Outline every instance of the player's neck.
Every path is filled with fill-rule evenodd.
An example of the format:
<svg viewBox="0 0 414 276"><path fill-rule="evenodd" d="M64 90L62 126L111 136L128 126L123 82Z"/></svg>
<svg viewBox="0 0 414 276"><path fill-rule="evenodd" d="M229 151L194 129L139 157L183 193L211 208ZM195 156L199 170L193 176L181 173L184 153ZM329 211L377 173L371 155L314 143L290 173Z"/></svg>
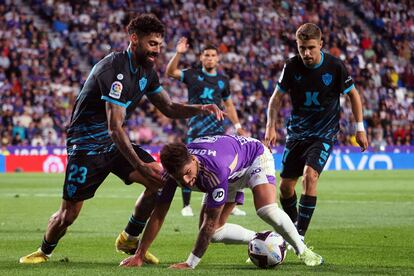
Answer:
<svg viewBox="0 0 414 276"><path fill-rule="evenodd" d="M217 69L215 68L208 69L204 67L202 67L202 72L207 75L210 76L216 76L217 74Z"/></svg>

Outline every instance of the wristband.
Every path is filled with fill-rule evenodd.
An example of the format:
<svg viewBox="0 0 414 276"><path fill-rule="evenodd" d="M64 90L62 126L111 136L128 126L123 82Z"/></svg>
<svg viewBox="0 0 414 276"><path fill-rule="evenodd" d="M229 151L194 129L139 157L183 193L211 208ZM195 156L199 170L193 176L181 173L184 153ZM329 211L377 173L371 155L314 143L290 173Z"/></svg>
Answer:
<svg viewBox="0 0 414 276"><path fill-rule="evenodd" d="M365 131L364 125L363 122L357 122L356 125L356 130L357 132L361 132Z"/></svg>
<svg viewBox="0 0 414 276"><path fill-rule="evenodd" d="M201 260L202 259L196 256L191 252L189 256L186 261L186 262L190 267L194 269L198 264Z"/></svg>
<svg viewBox="0 0 414 276"><path fill-rule="evenodd" d="M242 128L240 123L236 123L235 125L234 123L234 128L237 130Z"/></svg>

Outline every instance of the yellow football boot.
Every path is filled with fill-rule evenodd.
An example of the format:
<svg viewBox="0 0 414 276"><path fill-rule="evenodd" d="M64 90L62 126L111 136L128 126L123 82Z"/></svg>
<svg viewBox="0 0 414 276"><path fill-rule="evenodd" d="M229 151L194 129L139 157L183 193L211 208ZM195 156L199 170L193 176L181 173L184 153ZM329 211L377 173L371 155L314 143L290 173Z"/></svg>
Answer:
<svg viewBox="0 0 414 276"><path fill-rule="evenodd" d="M51 255L47 255L40 250L40 247L38 250L30 254L20 258L19 261L19 263L26 264L36 264L40 263L47 262Z"/></svg>
<svg viewBox="0 0 414 276"><path fill-rule="evenodd" d="M125 253L131 255L135 254L135 252L138 246L139 239L137 238L128 239L128 234L124 231L122 231L118 236L115 242L116 251ZM144 258L144 262L148 264L159 264L159 259L149 252L147 251Z"/></svg>

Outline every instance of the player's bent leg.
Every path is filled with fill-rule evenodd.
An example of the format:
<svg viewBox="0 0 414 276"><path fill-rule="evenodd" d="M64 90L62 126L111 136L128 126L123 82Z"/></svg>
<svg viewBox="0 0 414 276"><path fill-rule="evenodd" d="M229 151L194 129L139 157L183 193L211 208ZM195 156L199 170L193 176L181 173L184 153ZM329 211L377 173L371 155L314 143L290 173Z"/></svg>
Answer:
<svg viewBox="0 0 414 276"><path fill-rule="evenodd" d="M294 224L297 222L297 217L298 213L297 208L297 197L295 192L295 188L298 178L281 178L280 187L280 202L284 211L286 212L291 219Z"/></svg>
<svg viewBox="0 0 414 276"><path fill-rule="evenodd" d="M19 262L25 264L36 264L46 262L50 257L52 252L56 246L61 237L63 237L66 232L67 228L75 221L79 214L83 204L83 201L68 201L63 199L60 209L50 217L48 225L41 247L36 251L28 255L24 256L19 259Z"/></svg>
<svg viewBox="0 0 414 276"><path fill-rule="evenodd" d="M316 206L317 198L317 182L319 177L319 173L315 169L308 165L306 165L304 169L302 182L303 190L299 203L298 213L297 226L300 235L304 236L308 228L314 212Z"/></svg>

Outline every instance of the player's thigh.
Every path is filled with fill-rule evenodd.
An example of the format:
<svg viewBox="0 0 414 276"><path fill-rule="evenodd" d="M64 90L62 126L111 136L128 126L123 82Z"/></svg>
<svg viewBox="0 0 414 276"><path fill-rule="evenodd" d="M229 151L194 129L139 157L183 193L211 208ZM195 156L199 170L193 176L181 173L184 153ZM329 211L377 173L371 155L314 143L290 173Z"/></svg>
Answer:
<svg viewBox="0 0 414 276"><path fill-rule="evenodd" d="M140 183L146 186L152 184L148 182L146 177L142 175L137 171L135 169L123 155L118 151L113 161L112 172L125 182L124 183L128 185L134 182ZM146 151L139 146L134 144L133 147L138 156L143 162L148 163L156 163L155 159Z"/></svg>
<svg viewBox="0 0 414 276"><path fill-rule="evenodd" d="M305 150L305 144L301 141L289 141L286 145L283 153L282 160L282 165L280 175L281 178L291 178L289 179L297 178L301 176L305 165L305 159L303 154Z"/></svg>
<svg viewBox="0 0 414 276"><path fill-rule="evenodd" d="M320 175L332 151L333 146L332 143L321 141L316 140L309 142L309 143L308 147L305 153L306 157L306 161L305 164L310 167L318 173L318 177ZM311 173L312 171L310 170L305 173Z"/></svg>
<svg viewBox="0 0 414 276"><path fill-rule="evenodd" d="M73 155L68 157L68 163L66 169L64 186L63 191L63 199L67 201L82 201L93 197L96 191L108 175L110 172L110 165L109 163L110 159L109 154L100 154L96 155Z"/></svg>

